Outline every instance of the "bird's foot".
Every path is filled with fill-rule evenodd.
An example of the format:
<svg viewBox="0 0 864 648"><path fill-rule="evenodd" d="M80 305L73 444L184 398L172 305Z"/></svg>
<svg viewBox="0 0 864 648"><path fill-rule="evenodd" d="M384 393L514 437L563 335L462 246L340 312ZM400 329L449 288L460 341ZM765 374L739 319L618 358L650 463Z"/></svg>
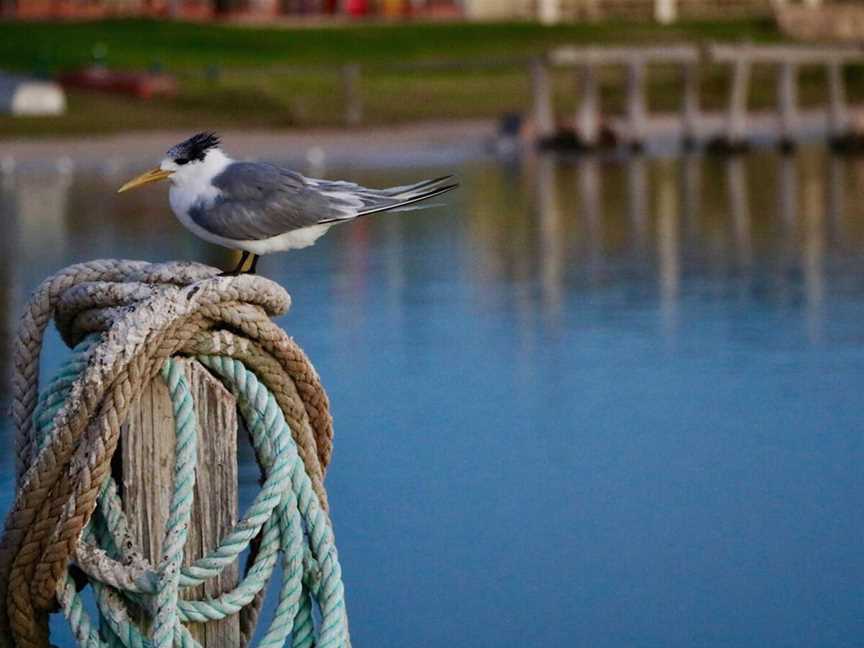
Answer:
<svg viewBox="0 0 864 648"><path fill-rule="evenodd" d="M235 277L244 274L256 275L258 256L244 251L239 262L235 268L230 271L224 271L218 275L221 277ZM244 270L245 263L251 259L251 262L248 268Z"/></svg>

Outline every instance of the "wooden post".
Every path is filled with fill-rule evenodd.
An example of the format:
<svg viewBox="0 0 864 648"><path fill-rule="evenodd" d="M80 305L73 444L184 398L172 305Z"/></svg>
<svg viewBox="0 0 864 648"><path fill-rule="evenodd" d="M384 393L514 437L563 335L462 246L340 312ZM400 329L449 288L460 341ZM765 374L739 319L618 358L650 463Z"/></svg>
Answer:
<svg viewBox="0 0 864 648"><path fill-rule="evenodd" d="M199 364L192 360L176 360L183 363L195 403L199 426L197 467L193 509L184 559L184 566L215 549L219 540L235 525L237 514L237 425L236 405L233 396ZM173 485L175 429L168 389L158 376L133 406L121 433L122 483L123 506L129 520L130 531L147 559L158 565ZM193 637L205 648L240 646L239 615L234 615L223 620L188 626ZM236 563L223 571L220 577L191 590L181 590L181 598L214 598L236 586L238 579L238 567Z"/></svg>
<svg viewBox="0 0 864 648"><path fill-rule="evenodd" d="M779 63L777 83L778 101L780 128L780 145L784 148L789 148L795 145L798 133L798 112L797 65L792 62L787 61Z"/></svg>
<svg viewBox="0 0 864 648"><path fill-rule="evenodd" d="M661 24L669 24L674 23L677 19L677 4L676 0L655 0L654 5L654 17L657 22Z"/></svg>
<svg viewBox="0 0 864 648"><path fill-rule="evenodd" d="M743 144L747 133L747 109L751 63L748 58L740 57L733 62L733 75L728 112L727 131L727 143L732 146L739 146Z"/></svg>
<svg viewBox="0 0 864 648"><path fill-rule="evenodd" d="M554 135L555 128L551 86L548 68L545 61L539 57L532 61L530 68L533 102L532 114L536 140L540 142Z"/></svg>
<svg viewBox="0 0 864 648"><path fill-rule="evenodd" d="M577 132L581 142L586 146L593 147L599 142L599 102L598 89L595 65L586 62L579 70L579 107L577 112L576 121Z"/></svg>
<svg viewBox="0 0 864 648"><path fill-rule="evenodd" d="M362 96L360 88L361 74L361 69L359 64L348 64L342 67L343 92L345 104L345 115L344 117L346 126L357 126L363 121L363 107Z"/></svg>
<svg viewBox="0 0 864 648"><path fill-rule="evenodd" d="M549 25L557 24L561 18L561 0L539 0L537 7L540 22Z"/></svg>
<svg viewBox="0 0 864 648"><path fill-rule="evenodd" d="M699 96L699 70L698 63L687 62L682 65L683 96L682 101L682 138L686 146L692 145L698 140L699 134L700 105Z"/></svg>
<svg viewBox="0 0 864 648"><path fill-rule="evenodd" d="M627 112L629 125L628 130L629 143L631 147L638 148L642 146L645 134L645 125L647 113L645 94L645 63L637 59L631 59L627 65Z"/></svg>
<svg viewBox="0 0 864 648"><path fill-rule="evenodd" d="M834 59L827 64L829 91L829 101L828 122L829 134L833 139L842 138L848 134L848 116L842 64L840 60Z"/></svg>

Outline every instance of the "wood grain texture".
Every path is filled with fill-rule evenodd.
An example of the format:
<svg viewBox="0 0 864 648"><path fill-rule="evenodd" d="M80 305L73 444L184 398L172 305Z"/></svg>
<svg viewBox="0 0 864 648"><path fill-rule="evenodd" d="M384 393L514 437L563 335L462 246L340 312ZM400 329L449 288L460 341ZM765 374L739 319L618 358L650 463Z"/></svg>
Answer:
<svg viewBox="0 0 864 648"><path fill-rule="evenodd" d="M185 566L215 548L219 540L235 525L237 514L237 423L236 404L232 395L198 363L192 360L177 360L184 363L196 409L199 426L197 471L192 514L184 559ZM172 409L167 388L158 377L144 392L133 408L121 434L123 506L130 522L130 531L138 542L145 557L157 565L161 554L161 543L168 514L173 482L175 436ZM239 620L236 615L223 620L187 626L203 648L241 646ZM193 589L181 590L181 598L214 598L237 585L239 570L236 563L224 571L221 576Z"/></svg>

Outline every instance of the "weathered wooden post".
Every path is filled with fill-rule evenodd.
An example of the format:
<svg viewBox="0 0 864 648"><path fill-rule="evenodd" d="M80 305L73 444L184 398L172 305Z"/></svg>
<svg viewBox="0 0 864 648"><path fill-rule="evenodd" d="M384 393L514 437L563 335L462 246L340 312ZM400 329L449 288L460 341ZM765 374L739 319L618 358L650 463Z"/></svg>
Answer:
<svg viewBox="0 0 864 648"><path fill-rule="evenodd" d="M346 64L342 69L343 94L345 103L345 115L344 117L346 126L358 126L363 120L363 108L362 93L360 88L361 78L361 68L359 64Z"/></svg>
<svg viewBox="0 0 864 648"><path fill-rule="evenodd" d="M194 491L194 507L189 526L184 563L185 567L216 548L220 539L228 533L236 522L238 501L237 464L237 419L235 398L195 360L176 360L183 363L196 407L199 426L197 473ZM162 380L156 377L133 407L121 434L123 507L130 524L130 531L145 557L153 564L159 564L173 485L175 446L175 429L168 389ZM216 648L241 645L239 615L232 615L225 619L204 624L189 624L187 629L203 648ZM215 598L237 586L238 568L236 563L203 585L181 592L181 598L205 600Z"/></svg>
<svg viewBox="0 0 864 648"><path fill-rule="evenodd" d="M849 123L842 63L838 57L827 62L829 94L828 124L829 136L835 143L848 135Z"/></svg>
<svg viewBox="0 0 864 648"><path fill-rule="evenodd" d="M685 147L692 147L697 141L699 137L700 104L699 97L699 68L697 62L686 62L681 65L683 89L681 118L682 124L682 139Z"/></svg>
<svg viewBox="0 0 864 648"><path fill-rule="evenodd" d="M647 112L645 93L645 63L640 59L633 57L627 63L627 99L628 133L628 142L631 148L639 149L643 146L646 126Z"/></svg>
<svg viewBox="0 0 864 648"><path fill-rule="evenodd" d="M587 62L579 68L579 105L576 118L576 127L581 143L587 147L593 147L597 145L599 138L599 100L597 79L595 66L591 63Z"/></svg>
<svg viewBox="0 0 864 648"><path fill-rule="evenodd" d="M0 606L0 645L48 646L50 638L49 613L59 605L73 635L83 644L152 646L162 648L193 643L209 648L243 645L252 636L268 586L278 581L281 602L263 637L267 645L282 646L291 635L299 645L350 645L341 574L323 481L332 448L332 428L327 396L305 354L270 318L287 313L291 297L276 283L254 276L220 277L216 268L187 262L161 264L106 259L69 266L43 282L27 304L15 343L16 502L6 519L0 555L0 599L20 601L21 615ZM262 479L261 488L237 523L237 433L240 426L251 438ZM72 352L53 379L39 389L44 333L51 320ZM24 542L28 532L45 536L45 550L35 550ZM250 556L243 583L236 578L243 552ZM45 511L44 521L34 525L29 505ZM89 601L80 594L83 584L92 586Z"/></svg>
<svg viewBox="0 0 864 648"><path fill-rule="evenodd" d="M543 58L537 57L530 64L530 72L533 102L532 107L532 117L536 140L539 144L552 137L555 131L554 114L552 102L552 92L547 63Z"/></svg>
<svg viewBox="0 0 864 648"><path fill-rule="evenodd" d="M547 25L557 24L561 18L561 0L539 0L537 4L537 9L539 16L540 22Z"/></svg>
<svg viewBox="0 0 864 648"><path fill-rule="evenodd" d="M798 110L797 63L787 60L779 63L778 69L777 86L780 131L779 132L779 142L781 149L790 150L796 145L798 137Z"/></svg>
<svg viewBox="0 0 864 648"><path fill-rule="evenodd" d="M678 12L677 9L677 0L655 0L654 5L654 17L657 22L661 24L669 24L674 23L677 19Z"/></svg>
<svg viewBox="0 0 864 648"><path fill-rule="evenodd" d="M746 146L746 139L748 128L748 119L747 108L751 67L751 60L744 55L740 55L733 61L733 74L728 109L726 143L729 148L738 148Z"/></svg>

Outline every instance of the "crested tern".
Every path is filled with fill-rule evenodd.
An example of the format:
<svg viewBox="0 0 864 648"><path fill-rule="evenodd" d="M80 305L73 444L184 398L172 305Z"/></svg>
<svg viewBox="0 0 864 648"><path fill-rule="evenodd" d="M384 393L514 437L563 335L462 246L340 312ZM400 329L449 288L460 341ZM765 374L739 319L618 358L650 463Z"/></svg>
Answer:
<svg viewBox="0 0 864 648"><path fill-rule="evenodd" d="M117 192L121 192L163 179L170 179L169 203L174 214L183 226L206 241L243 252L238 265L226 274L255 273L259 255L307 247L313 244L335 224L347 222L366 215L387 211L403 211L416 208L415 204L456 188L459 184L450 176L384 189L370 189L351 182L308 178L296 172L270 163L237 161L222 152L220 138L213 132L204 132L195 135L171 148L159 165L124 184ZM243 267L251 259L248 269Z"/></svg>

